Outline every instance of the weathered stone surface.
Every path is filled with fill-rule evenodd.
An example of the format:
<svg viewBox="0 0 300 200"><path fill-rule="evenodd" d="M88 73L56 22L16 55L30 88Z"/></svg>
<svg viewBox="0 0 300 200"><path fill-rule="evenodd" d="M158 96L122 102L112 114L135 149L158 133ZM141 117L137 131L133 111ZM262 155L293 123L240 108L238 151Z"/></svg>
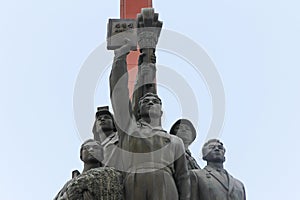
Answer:
<svg viewBox="0 0 300 200"><path fill-rule="evenodd" d="M94 200L123 200L123 194L122 175L118 172L112 168L105 168L101 167L89 170L76 177L71 180L67 187L66 194L68 200L84 200L84 192L88 191Z"/></svg>

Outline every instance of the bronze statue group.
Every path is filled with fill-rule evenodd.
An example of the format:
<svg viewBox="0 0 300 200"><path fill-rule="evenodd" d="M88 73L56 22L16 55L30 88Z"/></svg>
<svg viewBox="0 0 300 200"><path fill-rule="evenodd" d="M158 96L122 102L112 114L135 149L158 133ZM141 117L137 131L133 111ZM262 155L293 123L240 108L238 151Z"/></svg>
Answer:
<svg viewBox="0 0 300 200"><path fill-rule="evenodd" d="M225 149L222 142L217 139L211 139L202 146L202 158L208 163L202 170L189 152L189 147L196 137L196 130L191 121L187 119L178 119L168 132L164 130L161 123L162 113L162 101L157 94L156 81L156 67L155 46L157 42L159 33L152 30L138 31L138 41L140 53L135 89L131 100L128 88L128 75L126 59L131 48L129 39L124 39L125 43L114 51L115 55L109 81L110 87L110 97L114 115L109 110L108 106L98 107L96 112L94 125L92 131L95 138L85 141L82 145L80 151L80 158L84 164L82 172L74 171L71 180L67 182L54 199L59 200L159 200L246 200L244 185L232 176L222 167L225 160ZM146 13L140 20L140 27L150 23ZM151 24L157 27L162 26L152 17Z"/></svg>

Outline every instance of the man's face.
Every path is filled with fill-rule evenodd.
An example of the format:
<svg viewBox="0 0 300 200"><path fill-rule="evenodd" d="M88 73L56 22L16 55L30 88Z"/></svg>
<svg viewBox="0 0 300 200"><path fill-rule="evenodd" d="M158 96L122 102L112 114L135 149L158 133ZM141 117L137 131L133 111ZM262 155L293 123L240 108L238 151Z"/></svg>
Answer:
<svg viewBox="0 0 300 200"><path fill-rule="evenodd" d="M82 147L81 154L81 158L84 163L90 163L101 162L103 159L103 148L97 142L93 141L87 143Z"/></svg>
<svg viewBox="0 0 300 200"><path fill-rule="evenodd" d="M192 130L190 126L186 124L181 124L183 123L176 125L174 129L175 135L182 139L183 142L185 147L187 148L193 141L192 132Z"/></svg>
<svg viewBox="0 0 300 200"><path fill-rule="evenodd" d="M145 116L156 117L161 117L162 113L161 108L161 100L155 96L148 96L146 97L145 97L139 102L140 106L140 111L141 117Z"/></svg>
<svg viewBox="0 0 300 200"><path fill-rule="evenodd" d="M225 160L225 149L223 145L221 143L217 142L210 142L204 149L204 154L206 154L206 161L211 162L222 162L222 164Z"/></svg>
<svg viewBox="0 0 300 200"><path fill-rule="evenodd" d="M96 126L97 128L97 132L101 131L100 130L101 128L104 133L110 131L114 129L114 125L113 120L111 116L112 115L106 114L102 114L98 116L96 124L98 126Z"/></svg>

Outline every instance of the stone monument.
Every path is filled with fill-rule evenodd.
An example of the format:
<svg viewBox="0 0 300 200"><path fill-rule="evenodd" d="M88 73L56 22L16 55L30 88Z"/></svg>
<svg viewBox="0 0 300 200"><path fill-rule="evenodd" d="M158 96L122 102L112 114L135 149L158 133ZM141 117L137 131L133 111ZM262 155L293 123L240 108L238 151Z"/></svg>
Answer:
<svg viewBox="0 0 300 200"><path fill-rule="evenodd" d="M191 121L184 119L180 119L174 124L169 133L162 128L162 101L157 94L156 75L156 57L155 53L162 26L162 22L158 19L159 15L155 13L153 8L144 8L135 19L109 19L107 35L107 50L114 50L114 59L109 79L111 103L114 115L110 112L108 106L98 107L93 128L94 139L88 140L81 145L80 157L84 164L83 172L74 171L71 180L67 182L55 198L55 200L123 200L222 200L245 200L245 190L243 184L228 173L223 167L225 159L225 149L220 141L216 139L208 141L203 147L203 159L207 161L207 166L202 170L187 148L196 139L196 131ZM128 81L127 56L132 51L139 51L137 76L132 99L129 94Z"/></svg>

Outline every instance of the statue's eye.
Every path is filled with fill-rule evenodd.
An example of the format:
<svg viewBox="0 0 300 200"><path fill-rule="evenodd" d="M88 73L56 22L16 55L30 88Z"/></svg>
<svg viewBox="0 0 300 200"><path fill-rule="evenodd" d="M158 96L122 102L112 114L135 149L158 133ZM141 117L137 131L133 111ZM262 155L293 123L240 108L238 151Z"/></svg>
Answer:
<svg viewBox="0 0 300 200"><path fill-rule="evenodd" d="M94 146L93 145L93 149L99 150L103 149L98 145Z"/></svg>
<svg viewBox="0 0 300 200"><path fill-rule="evenodd" d="M144 99L143 102L144 103L148 103L150 101L148 99Z"/></svg>
<svg viewBox="0 0 300 200"><path fill-rule="evenodd" d="M81 149L86 150L90 149L86 146L85 146Z"/></svg>
<svg viewBox="0 0 300 200"><path fill-rule="evenodd" d="M158 104L160 102L156 99L152 101L154 102L152 103Z"/></svg>

